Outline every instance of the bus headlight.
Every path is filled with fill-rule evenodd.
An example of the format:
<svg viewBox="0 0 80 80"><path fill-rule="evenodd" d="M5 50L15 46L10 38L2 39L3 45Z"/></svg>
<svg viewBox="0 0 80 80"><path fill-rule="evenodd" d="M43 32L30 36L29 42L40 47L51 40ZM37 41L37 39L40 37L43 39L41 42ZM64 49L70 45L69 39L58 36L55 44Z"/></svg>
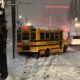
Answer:
<svg viewBox="0 0 80 80"><path fill-rule="evenodd" d="M18 42L17 45L19 46L23 46L23 42Z"/></svg>
<svg viewBox="0 0 80 80"><path fill-rule="evenodd" d="M31 48L31 51L36 51L36 48Z"/></svg>

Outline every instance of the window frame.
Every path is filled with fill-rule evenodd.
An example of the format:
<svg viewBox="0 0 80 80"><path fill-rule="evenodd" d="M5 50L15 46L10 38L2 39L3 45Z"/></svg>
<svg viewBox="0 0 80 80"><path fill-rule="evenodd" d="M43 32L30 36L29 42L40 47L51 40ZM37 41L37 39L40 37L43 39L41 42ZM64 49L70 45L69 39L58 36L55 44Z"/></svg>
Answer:
<svg viewBox="0 0 80 80"><path fill-rule="evenodd" d="M44 32L40 32L40 40L44 40L45 38L45 33ZM44 35L41 35L42 34ZM43 37L43 38L42 39L42 37Z"/></svg>

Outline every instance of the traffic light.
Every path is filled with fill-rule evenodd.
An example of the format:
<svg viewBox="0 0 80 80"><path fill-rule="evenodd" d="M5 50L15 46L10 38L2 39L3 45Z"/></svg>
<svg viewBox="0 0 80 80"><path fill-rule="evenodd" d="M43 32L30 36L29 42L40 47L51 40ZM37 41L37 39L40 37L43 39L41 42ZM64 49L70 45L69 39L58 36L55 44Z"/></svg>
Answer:
<svg viewBox="0 0 80 80"><path fill-rule="evenodd" d="M8 76L7 63L6 50L6 46L7 32L6 25L5 14L5 10L3 4L4 3L0 1L0 80L2 80L6 79L7 75ZM2 0L2 1L3 1L4 0Z"/></svg>

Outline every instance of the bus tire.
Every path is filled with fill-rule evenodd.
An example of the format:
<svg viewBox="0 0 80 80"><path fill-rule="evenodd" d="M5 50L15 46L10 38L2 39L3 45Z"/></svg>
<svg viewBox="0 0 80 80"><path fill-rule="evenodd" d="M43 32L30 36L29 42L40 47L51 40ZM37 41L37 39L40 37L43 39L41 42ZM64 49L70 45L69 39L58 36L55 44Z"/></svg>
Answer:
<svg viewBox="0 0 80 80"><path fill-rule="evenodd" d="M63 49L63 52L64 54L67 50L67 46L65 45Z"/></svg>
<svg viewBox="0 0 80 80"><path fill-rule="evenodd" d="M47 58L50 54L50 50L48 49L46 49L45 54L45 55Z"/></svg>

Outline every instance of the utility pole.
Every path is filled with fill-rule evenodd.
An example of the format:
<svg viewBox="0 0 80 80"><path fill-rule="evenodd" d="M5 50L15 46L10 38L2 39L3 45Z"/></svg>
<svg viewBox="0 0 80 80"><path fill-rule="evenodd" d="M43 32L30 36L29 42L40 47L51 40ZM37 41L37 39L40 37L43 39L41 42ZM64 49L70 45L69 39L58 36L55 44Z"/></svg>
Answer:
<svg viewBox="0 0 80 80"><path fill-rule="evenodd" d="M15 13L16 9L15 6L16 8L15 1L16 0L11 0L11 6L12 4L11 8L12 18L12 32L13 40L12 38L13 44L13 60L15 58L16 48L16 11Z"/></svg>

